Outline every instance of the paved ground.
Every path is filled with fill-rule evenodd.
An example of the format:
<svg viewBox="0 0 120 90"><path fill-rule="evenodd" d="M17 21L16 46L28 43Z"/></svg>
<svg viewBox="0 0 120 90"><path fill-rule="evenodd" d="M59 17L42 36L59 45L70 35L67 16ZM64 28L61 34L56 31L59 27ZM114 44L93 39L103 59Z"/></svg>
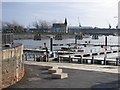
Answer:
<svg viewBox="0 0 120 90"><path fill-rule="evenodd" d="M105 65L101 65L91 64L85 64L71 63L66 62L68 63L58 63L54 62L56 63L50 62L39 62L29 61L25 61L26 64L32 65L36 65L49 66L56 66L65 68L74 69L82 70L95 71L103 72L112 73L117 73L118 75L118 69L119 71L118 67L120 66Z"/></svg>
<svg viewBox="0 0 120 90"><path fill-rule="evenodd" d="M12 88L113 88L117 87L118 83L118 74L116 73L110 73L102 72L83 70L73 69L63 68L63 72L67 73L69 74L69 78L61 80L59 79L52 79L50 78L51 74L44 73L47 71L41 69L42 66L40 65L35 65L25 64L25 75L23 79L14 85L11 86L6 89L6 90Z"/></svg>

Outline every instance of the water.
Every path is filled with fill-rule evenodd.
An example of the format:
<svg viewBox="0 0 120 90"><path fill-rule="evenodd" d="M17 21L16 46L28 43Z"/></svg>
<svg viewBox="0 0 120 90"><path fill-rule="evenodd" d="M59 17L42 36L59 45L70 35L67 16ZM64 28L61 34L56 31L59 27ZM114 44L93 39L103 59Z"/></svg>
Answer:
<svg viewBox="0 0 120 90"><path fill-rule="evenodd" d="M21 43L24 45L24 48L35 48L44 47L44 43L46 43L47 47L50 48L50 40L49 39L45 39L38 41L30 39L26 39L28 40L14 40L14 42ZM99 36L99 39L94 40L96 39L92 39L92 37L88 38L83 38L82 40L78 40L78 44L82 44L86 42L86 41L89 42L89 40L91 44L104 44L105 42L105 36ZM65 46L69 47L65 44L73 43L75 43L75 39L73 38L66 38L68 39L58 40L53 40L53 43L56 44L64 44L64 46ZM108 45L118 45L118 37L116 36L107 36L108 38L107 42L108 40ZM59 49L60 47L64 47L62 46L55 46L54 45L53 50ZM92 47L90 48L94 48L96 47Z"/></svg>
<svg viewBox="0 0 120 90"><path fill-rule="evenodd" d="M18 43L22 43L24 46L24 48L35 48L44 47L44 43L46 43L47 47L50 48L50 44L48 43L50 43L50 39L48 38L49 39L45 38L47 39L43 39L39 41L34 40L30 39L24 40L14 40L14 42ZM105 42L105 36L99 36L99 39L92 39L92 37L88 38L85 38L81 40L78 40L78 44L82 44L86 42L86 41L89 42L89 40L91 44L104 44ZM100 47L101 46L95 46L97 47L92 46L88 47L82 47L81 45L81 47L84 51L85 52L91 52L91 49L93 53L94 52L105 51L105 49ZM73 38L65 38L67 39L59 40L53 40L53 43L56 44L63 44L65 45L63 46L69 47L65 44L73 43L75 43L75 39ZM118 45L118 38L120 37L114 36L107 36L108 40L107 38L108 44L109 45ZM60 47L64 47L62 46L53 46L53 50L56 50L62 48ZM113 55L115 54L111 54L110 57L110 58L114 57L113 58L117 57L118 56L115 56L119 54ZM112 47L113 50L114 49L118 49L118 47ZM107 50L109 50L112 48L110 47L108 47ZM104 56L100 56L101 58Z"/></svg>

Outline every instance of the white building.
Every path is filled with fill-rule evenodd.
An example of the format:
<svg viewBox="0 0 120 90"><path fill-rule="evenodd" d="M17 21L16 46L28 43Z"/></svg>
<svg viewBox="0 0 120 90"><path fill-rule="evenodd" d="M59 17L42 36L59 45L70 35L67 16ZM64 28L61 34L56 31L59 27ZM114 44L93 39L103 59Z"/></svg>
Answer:
<svg viewBox="0 0 120 90"><path fill-rule="evenodd" d="M118 3L118 28L120 28L120 0Z"/></svg>

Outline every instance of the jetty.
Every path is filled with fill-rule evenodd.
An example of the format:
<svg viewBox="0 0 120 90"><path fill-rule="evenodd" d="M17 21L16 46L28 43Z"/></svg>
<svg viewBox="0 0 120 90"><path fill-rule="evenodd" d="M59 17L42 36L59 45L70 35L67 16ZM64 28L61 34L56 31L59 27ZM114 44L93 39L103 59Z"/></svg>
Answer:
<svg viewBox="0 0 120 90"><path fill-rule="evenodd" d="M120 50L116 49L107 50L103 51L103 50L91 52L83 52L85 51L81 49L72 49L72 51L66 50L67 51L63 50L55 51L53 52L57 55L53 57L49 57L49 61L52 61L56 60L58 62L66 62L66 61L70 63L72 63L76 62L82 64L99 64L106 65L110 64L118 66L120 62L119 58L112 58L114 57L118 57L118 52L119 54ZM40 59L39 61L45 61L41 58L43 57L40 57L40 53L42 56L46 51L43 49L24 49L24 52L30 52L28 53L24 53L26 54L25 58L26 56L26 61L28 60L27 57L27 55L32 55L32 56L34 59L34 61L38 61L36 59ZM75 51L77 50L77 52Z"/></svg>

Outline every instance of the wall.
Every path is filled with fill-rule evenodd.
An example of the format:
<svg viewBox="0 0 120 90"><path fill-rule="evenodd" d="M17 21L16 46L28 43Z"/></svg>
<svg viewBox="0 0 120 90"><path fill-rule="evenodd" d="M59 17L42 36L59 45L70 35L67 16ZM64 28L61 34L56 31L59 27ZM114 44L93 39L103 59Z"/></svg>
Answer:
<svg viewBox="0 0 120 90"><path fill-rule="evenodd" d="M22 59L23 51L23 46L20 44L16 46L17 47L2 50L1 52L0 50L0 56L2 56L2 83L1 88L4 88L9 86L17 82L22 79L22 78L24 75L24 60Z"/></svg>
<svg viewBox="0 0 120 90"><path fill-rule="evenodd" d="M8 33L4 34L2 34L2 44L9 44L13 43L13 34L11 33L6 34Z"/></svg>

